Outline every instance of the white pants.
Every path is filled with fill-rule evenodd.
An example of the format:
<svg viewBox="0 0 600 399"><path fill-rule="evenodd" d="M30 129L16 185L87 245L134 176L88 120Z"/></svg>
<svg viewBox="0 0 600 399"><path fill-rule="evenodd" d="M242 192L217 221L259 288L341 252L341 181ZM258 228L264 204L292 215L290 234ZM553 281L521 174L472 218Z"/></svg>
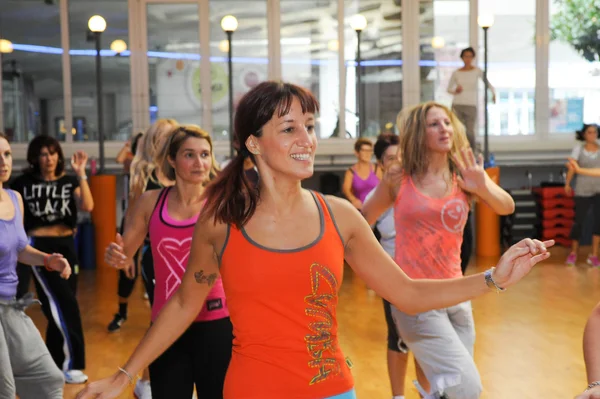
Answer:
<svg viewBox="0 0 600 399"><path fill-rule="evenodd" d="M468 301L455 306L438 310L429 311L412 316L401 312L392 305L392 313L396 327L403 340L414 355L425 374L431 386L430 398L467 399L478 399L483 391L479 373L473 359L475 332L471 303Z"/></svg>

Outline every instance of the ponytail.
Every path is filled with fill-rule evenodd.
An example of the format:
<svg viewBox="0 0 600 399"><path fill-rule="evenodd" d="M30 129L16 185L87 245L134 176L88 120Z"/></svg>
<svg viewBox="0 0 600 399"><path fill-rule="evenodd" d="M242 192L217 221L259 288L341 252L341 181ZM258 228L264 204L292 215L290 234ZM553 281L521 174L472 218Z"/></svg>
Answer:
<svg viewBox="0 0 600 399"><path fill-rule="evenodd" d="M202 213L201 221L205 222L211 216L214 223L222 223L230 225L234 225L239 229L245 225L255 212L259 199L259 189L247 178L244 168L244 161L247 150L244 147L233 159L209 184L206 188L204 193L204 197L206 204Z"/></svg>

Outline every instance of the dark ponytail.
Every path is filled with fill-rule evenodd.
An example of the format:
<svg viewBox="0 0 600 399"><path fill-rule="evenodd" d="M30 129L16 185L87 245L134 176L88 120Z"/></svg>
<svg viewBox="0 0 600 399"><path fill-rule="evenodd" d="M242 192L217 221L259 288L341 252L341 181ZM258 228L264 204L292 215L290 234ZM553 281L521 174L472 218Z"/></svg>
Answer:
<svg viewBox="0 0 600 399"><path fill-rule="evenodd" d="M237 108L235 118L235 137L234 142L239 143L239 150L237 154L231 161L206 188L204 195L206 202L202 215L201 221L205 221L212 217L214 224L218 222L233 225L239 228L245 225L254 213L259 201L259 190L247 177L244 168L244 159L249 156L255 162L254 156L249 152L245 145L249 136L261 137L263 126L275 116L281 117L289 113L292 103L295 98L300 102L303 113L317 113L319 108L318 101L310 92L298 86L292 84L273 81L267 81L259 84L243 96Z"/></svg>

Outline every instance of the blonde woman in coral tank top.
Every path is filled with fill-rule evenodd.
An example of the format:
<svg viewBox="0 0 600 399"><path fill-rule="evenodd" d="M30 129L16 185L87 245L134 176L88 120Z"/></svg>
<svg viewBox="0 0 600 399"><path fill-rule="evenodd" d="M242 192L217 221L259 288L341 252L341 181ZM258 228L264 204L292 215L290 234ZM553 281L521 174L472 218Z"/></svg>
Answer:
<svg viewBox="0 0 600 399"><path fill-rule="evenodd" d="M302 189L301 181L313 175L316 148L315 115L319 109L318 102L312 94L303 88L287 83L269 81L258 84L240 100L235 117L235 133L242 150L206 189L206 204L194 233L189 261L181 285L165 305L131 358L110 377L88 385L78 399L101 397L105 399L117 397L139 371L158 356L181 335L197 315L216 279L221 275L233 326L234 343L232 355L224 386L224 399L355 399L354 380L338 339L337 307L345 260L372 289L404 312L411 314L452 306L492 290L488 284L496 283L503 287L516 283L538 262L550 256L540 241L525 240L508 250L486 281L484 273L459 279L434 280L410 279L380 246L365 219L348 201ZM258 167L260 178L258 186L252 184L243 172L245 156L250 156Z"/></svg>
<svg viewBox="0 0 600 399"><path fill-rule="evenodd" d="M394 204L396 235L395 261L408 277L415 279L454 281L462 276L460 254L463 230L468 216L470 197L484 201L498 214L505 215L514 212L514 202L510 195L492 181L484 171L481 158L475 159L462 126L452 112L440 104L429 102L415 107L409 112L400 129L402 137L400 147L403 157L397 180L391 179L389 174L363 209L367 221L375 220L381 212ZM431 386L431 395L444 395L450 399L475 399L480 397L482 386L473 358L475 332L470 300L448 307L442 306L434 310L410 314L394 306L391 311L398 330L424 371Z"/></svg>

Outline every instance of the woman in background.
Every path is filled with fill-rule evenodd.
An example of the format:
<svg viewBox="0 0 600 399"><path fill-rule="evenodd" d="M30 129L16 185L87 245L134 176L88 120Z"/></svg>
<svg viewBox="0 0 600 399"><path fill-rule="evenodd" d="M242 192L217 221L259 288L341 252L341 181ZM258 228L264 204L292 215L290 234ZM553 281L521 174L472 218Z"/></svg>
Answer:
<svg viewBox="0 0 600 399"><path fill-rule="evenodd" d="M374 188L375 188L381 179L382 174L381 169L378 169L377 164L372 163L373 151L373 143L369 140L365 138L359 138L356 142L354 148L358 162L346 171L342 189L343 193L356 209L360 210L367 194Z"/></svg>
<svg viewBox="0 0 600 399"><path fill-rule="evenodd" d="M73 273L66 281L56 273L40 267L32 267L37 294L48 322L46 336L46 342L49 351L57 365L64 372L66 382L74 384L86 383L88 377L81 371L86 367L84 337L79 306L76 295L79 266L74 236L77 225L77 217L78 211L92 212L94 204L86 175L87 153L78 150L71 158L71 164L76 176L65 174L65 161L61 146L55 138L48 136L36 136L29 144L27 152L28 170L12 183L12 188L21 194L24 202L24 226L32 246L40 251L62 254L72 266ZM22 291L26 291L28 283L26 278L20 281Z"/></svg>
<svg viewBox="0 0 600 399"><path fill-rule="evenodd" d="M593 169L600 168L600 146L598 142L598 127L593 124L583 126L581 130L576 132L576 140L581 141L573 149L570 159L576 162L579 169L569 168L567 174L565 185L566 194L572 195L571 182L575 173L579 173L574 191L575 209L575 222L571 231L572 246L571 251L566 260L567 265L572 266L576 264L579 247L579 243L587 215L592 207L594 218L593 223L592 252L588 255L586 262L595 267L600 266L600 261L597 256L600 245L600 176L589 175L585 169ZM579 168L584 169L583 174Z"/></svg>

